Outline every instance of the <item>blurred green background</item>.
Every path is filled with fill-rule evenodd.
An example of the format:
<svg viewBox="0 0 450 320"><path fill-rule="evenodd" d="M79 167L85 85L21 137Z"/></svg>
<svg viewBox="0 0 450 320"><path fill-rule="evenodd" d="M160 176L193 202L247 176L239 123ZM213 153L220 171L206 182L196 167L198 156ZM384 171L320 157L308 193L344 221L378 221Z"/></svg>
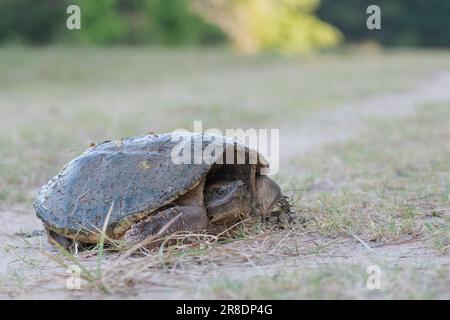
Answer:
<svg viewBox="0 0 450 320"><path fill-rule="evenodd" d="M254 52L263 49L281 49L285 51L302 52L337 46L342 43L373 42L388 46L409 46L442 47L450 46L450 38L447 34L450 30L450 0L379 0L375 1L367 0L261 0L68 0L0 0L0 43L29 44L38 45L58 43L106 45L119 44L139 45L144 44L173 45L216 45L230 42L242 51ZM366 8L373 3L379 5L382 10L382 31L373 31L366 29ZM69 4L78 4L82 11L82 31L68 31L65 22L67 18L66 9Z"/></svg>

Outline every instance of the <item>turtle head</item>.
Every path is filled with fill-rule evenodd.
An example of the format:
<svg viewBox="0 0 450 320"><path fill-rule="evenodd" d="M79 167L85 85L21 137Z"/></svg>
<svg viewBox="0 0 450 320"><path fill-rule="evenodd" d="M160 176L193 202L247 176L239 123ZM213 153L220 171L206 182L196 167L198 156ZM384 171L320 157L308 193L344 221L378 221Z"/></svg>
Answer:
<svg viewBox="0 0 450 320"><path fill-rule="evenodd" d="M280 203L284 199L279 186L271 179L265 176L258 176L256 179L256 188L254 198L245 183L241 180L227 181L216 181L205 186L205 203L209 218L211 223L216 224L224 224L235 223L248 217L256 210L263 218L268 217L273 211L277 211Z"/></svg>
<svg viewBox="0 0 450 320"><path fill-rule="evenodd" d="M251 198L250 193L247 189L245 183L240 180L233 181L216 181L210 184L205 187L205 203L209 218L211 223L216 224L227 224L236 222L244 219L251 214L252 210Z"/></svg>

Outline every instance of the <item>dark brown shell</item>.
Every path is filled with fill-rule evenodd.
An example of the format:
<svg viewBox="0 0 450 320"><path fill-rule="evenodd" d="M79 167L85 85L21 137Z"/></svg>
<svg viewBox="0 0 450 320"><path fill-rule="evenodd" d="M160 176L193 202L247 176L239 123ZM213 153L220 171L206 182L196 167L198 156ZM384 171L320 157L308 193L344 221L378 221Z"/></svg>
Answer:
<svg viewBox="0 0 450 320"><path fill-rule="evenodd" d="M126 231L132 223L139 220L145 215L169 204L182 195L193 189L198 183L204 179L211 168L213 164L174 164L171 158L172 149L180 142L171 139L172 134L137 136L113 142L105 142L92 147L79 157L68 163L59 174L42 187L35 203L36 215L52 230L70 237L89 238L101 230L112 205L112 212L107 228L109 236L115 237ZM217 138L215 136L183 133L184 140L187 136L193 141L198 140L203 149ZM233 146L248 152L247 148L231 140L226 140L226 147Z"/></svg>

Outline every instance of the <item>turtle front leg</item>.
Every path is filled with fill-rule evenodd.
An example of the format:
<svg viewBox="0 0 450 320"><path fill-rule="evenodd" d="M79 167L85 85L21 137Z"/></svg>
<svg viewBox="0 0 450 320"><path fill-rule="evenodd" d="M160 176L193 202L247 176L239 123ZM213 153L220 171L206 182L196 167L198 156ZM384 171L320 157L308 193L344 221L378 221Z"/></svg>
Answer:
<svg viewBox="0 0 450 320"><path fill-rule="evenodd" d="M208 226L209 221L204 203L203 192L205 182L201 182L196 188L192 190L177 201L176 206L159 212L133 225L124 235L124 240L136 244L147 239L151 240L157 238L163 237L176 232L183 231L194 231L205 230ZM155 246L158 242L149 241Z"/></svg>
<svg viewBox="0 0 450 320"><path fill-rule="evenodd" d="M51 230L46 226L45 229L49 242L54 245L59 246L70 252L74 252L75 250L75 244L74 240L71 239L61 235Z"/></svg>

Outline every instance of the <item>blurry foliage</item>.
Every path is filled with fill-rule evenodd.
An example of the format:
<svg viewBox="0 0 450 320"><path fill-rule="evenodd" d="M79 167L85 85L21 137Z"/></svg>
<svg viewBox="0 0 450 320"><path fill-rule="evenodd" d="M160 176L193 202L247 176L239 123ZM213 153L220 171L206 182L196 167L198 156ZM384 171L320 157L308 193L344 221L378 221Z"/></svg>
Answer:
<svg viewBox="0 0 450 320"><path fill-rule="evenodd" d="M44 44L57 41L74 43L105 44L125 43L138 44L148 43L173 44L184 44L209 43L223 41L225 37L218 27L207 23L192 11L187 0L0 0L0 42L22 42L34 44ZM81 7L82 27L79 31L67 31L66 26L66 7L71 4L76 4Z"/></svg>
<svg viewBox="0 0 450 320"><path fill-rule="evenodd" d="M35 44L45 44L59 42L98 44L102 45L119 43L138 44L152 43L169 45L184 44L200 44L222 42L227 35L236 47L243 51L254 52L264 49L273 49L290 52L306 52L319 48L330 47L338 44L342 37L338 28L349 42L374 41L387 45L431 46L450 46L450 0L342 0L338 1L332 0L0 0L0 42L19 42ZM66 9L69 4L79 4L82 9L82 31L70 31L66 29ZM372 4L380 5L382 12L382 30L367 30L366 25L366 8Z"/></svg>
<svg viewBox="0 0 450 320"><path fill-rule="evenodd" d="M132 44L153 43L169 45L186 44L200 44L224 41L226 33L238 49L248 52L254 52L264 49L280 49L284 51L302 52L317 48L332 46L339 42L340 35L337 30L315 18L313 12L316 8L319 0L228 0L222 1L210 0L204 1L186 0L29 0L0 0L0 41L8 41L16 39L29 43L40 44L55 41L75 43L103 44L127 43ZM69 31L65 28L66 8L69 4L76 4L81 7L82 29L78 31ZM210 14L211 7L215 12Z"/></svg>
<svg viewBox="0 0 450 320"><path fill-rule="evenodd" d="M64 22L63 26L65 26L66 8L62 0L0 0L0 42L8 41L11 42L24 42L36 44L41 43L48 43L54 40L58 31L61 27L61 22Z"/></svg>
<svg viewBox="0 0 450 320"><path fill-rule="evenodd" d="M287 52L308 52L314 49L332 47L338 44L341 40L341 34L337 29L317 19L313 14L320 0L191 0L196 11L206 19L220 26L240 51L252 53L265 49L275 49Z"/></svg>
<svg viewBox="0 0 450 320"><path fill-rule="evenodd" d="M134 44L149 43L156 43L168 45L206 43L223 40L224 36L217 28L206 23L191 11L185 0L75 0L71 2L79 5L82 11L82 30L72 34L75 38L85 42L97 44L124 43Z"/></svg>
<svg viewBox="0 0 450 320"><path fill-rule="evenodd" d="M76 4L80 6L82 19L82 27L80 31L73 32L61 31L61 36L66 35L71 36L83 43L97 43L101 44L108 43L113 43L118 41L123 38L126 33L126 22L117 10L120 0L72 0L70 4Z"/></svg>
<svg viewBox="0 0 450 320"><path fill-rule="evenodd" d="M347 40L351 42L370 41L376 41L382 44L392 46L398 45L403 46L420 46L439 47L450 46L450 0L342 0L338 1L334 0L322 0L321 5L317 13L320 18L338 27L344 34ZM381 10L381 15L382 29L375 31L366 29L366 20L368 16L366 12L367 7L373 4L380 6Z"/></svg>
<svg viewBox="0 0 450 320"><path fill-rule="evenodd" d="M205 22L191 10L189 3L185 0L144 0L144 12L148 12L152 18L148 30L148 36L155 42L166 44L205 43L211 43L225 40L224 36L217 27Z"/></svg>

